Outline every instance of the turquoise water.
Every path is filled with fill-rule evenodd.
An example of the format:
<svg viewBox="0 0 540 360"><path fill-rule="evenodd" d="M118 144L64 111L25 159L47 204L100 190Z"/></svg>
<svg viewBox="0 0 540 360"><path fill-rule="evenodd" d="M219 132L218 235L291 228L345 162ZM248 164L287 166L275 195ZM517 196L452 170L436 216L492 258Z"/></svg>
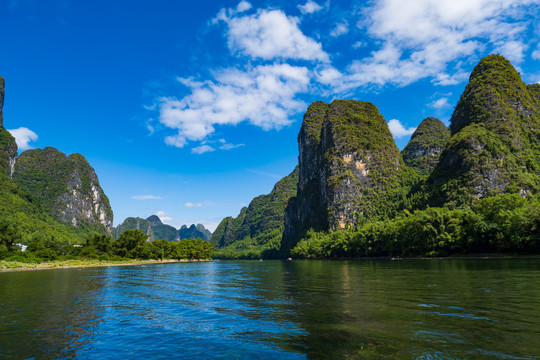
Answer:
<svg viewBox="0 0 540 360"><path fill-rule="evenodd" d="M245 359L540 359L540 259L447 260L365 261L223 261L83 269L67 269L0 274L0 358L27 359L75 358L80 359L204 359L208 358Z"/></svg>

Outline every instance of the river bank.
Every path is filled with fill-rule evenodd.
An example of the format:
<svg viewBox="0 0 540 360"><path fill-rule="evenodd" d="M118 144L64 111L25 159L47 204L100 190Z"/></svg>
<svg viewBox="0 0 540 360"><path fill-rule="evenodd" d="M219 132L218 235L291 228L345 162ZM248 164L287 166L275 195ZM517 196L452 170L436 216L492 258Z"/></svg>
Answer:
<svg viewBox="0 0 540 360"><path fill-rule="evenodd" d="M198 262L213 261L208 259L197 259L191 260L187 259L175 260L170 259L160 260L133 260L111 261L92 259L71 259L69 260L57 260L48 262L36 263L28 263L12 261L0 261L0 273L4 272L25 271L45 270L56 269L81 268L94 267L121 266L130 266L150 264L160 264L186 262Z"/></svg>

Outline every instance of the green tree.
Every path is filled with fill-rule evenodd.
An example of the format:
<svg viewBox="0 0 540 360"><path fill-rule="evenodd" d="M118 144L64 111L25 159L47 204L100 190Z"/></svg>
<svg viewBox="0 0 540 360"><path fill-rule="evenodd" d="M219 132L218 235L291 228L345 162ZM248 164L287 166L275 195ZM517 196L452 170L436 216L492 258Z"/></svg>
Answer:
<svg viewBox="0 0 540 360"><path fill-rule="evenodd" d="M120 236L113 244L114 253L119 256L133 258L141 256L141 251L144 245L148 238L148 235L144 234L139 228L135 230L127 230L123 233Z"/></svg>

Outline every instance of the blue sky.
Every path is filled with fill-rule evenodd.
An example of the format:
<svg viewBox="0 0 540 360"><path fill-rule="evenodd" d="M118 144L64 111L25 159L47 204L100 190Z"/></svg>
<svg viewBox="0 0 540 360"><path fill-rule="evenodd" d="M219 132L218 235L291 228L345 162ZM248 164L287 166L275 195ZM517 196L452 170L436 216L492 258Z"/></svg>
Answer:
<svg viewBox="0 0 540 360"><path fill-rule="evenodd" d="M165 0L141 1L0 0L0 73L6 80L4 126L16 135L20 149L53 146L68 154L76 152L83 154L94 167L113 208L116 225L129 216L159 215L163 221L179 228L182 224L201 223L213 230L222 218L235 215L256 196L270 192L275 182L292 171L297 162L298 151L296 139L306 107L315 100L353 99L373 102L388 122L399 149L403 149L415 127L427 116L436 116L447 124L474 65L489 53L499 53L511 60L527 83L540 82L540 1L462 0L284 1L214 1L194 2Z"/></svg>

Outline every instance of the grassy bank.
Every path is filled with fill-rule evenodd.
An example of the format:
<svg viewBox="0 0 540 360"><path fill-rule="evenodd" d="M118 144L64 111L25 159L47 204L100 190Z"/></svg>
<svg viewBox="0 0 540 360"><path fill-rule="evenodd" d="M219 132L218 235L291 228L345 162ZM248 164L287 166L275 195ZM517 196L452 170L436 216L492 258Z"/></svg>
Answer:
<svg viewBox="0 0 540 360"><path fill-rule="evenodd" d="M211 261L207 259L202 259L188 260L184 259L180 260L172 260L168 259L164 260L142 260L128 259L116 261L92 259L72 259L68 260L57 260L38 263L30 263L15 261L10 261L0 260L0 272L20 271L41 270L53 269L72 268L97 267L112 266L129 266L147 264L160 264L169 263L188 262Z"/></svg>

